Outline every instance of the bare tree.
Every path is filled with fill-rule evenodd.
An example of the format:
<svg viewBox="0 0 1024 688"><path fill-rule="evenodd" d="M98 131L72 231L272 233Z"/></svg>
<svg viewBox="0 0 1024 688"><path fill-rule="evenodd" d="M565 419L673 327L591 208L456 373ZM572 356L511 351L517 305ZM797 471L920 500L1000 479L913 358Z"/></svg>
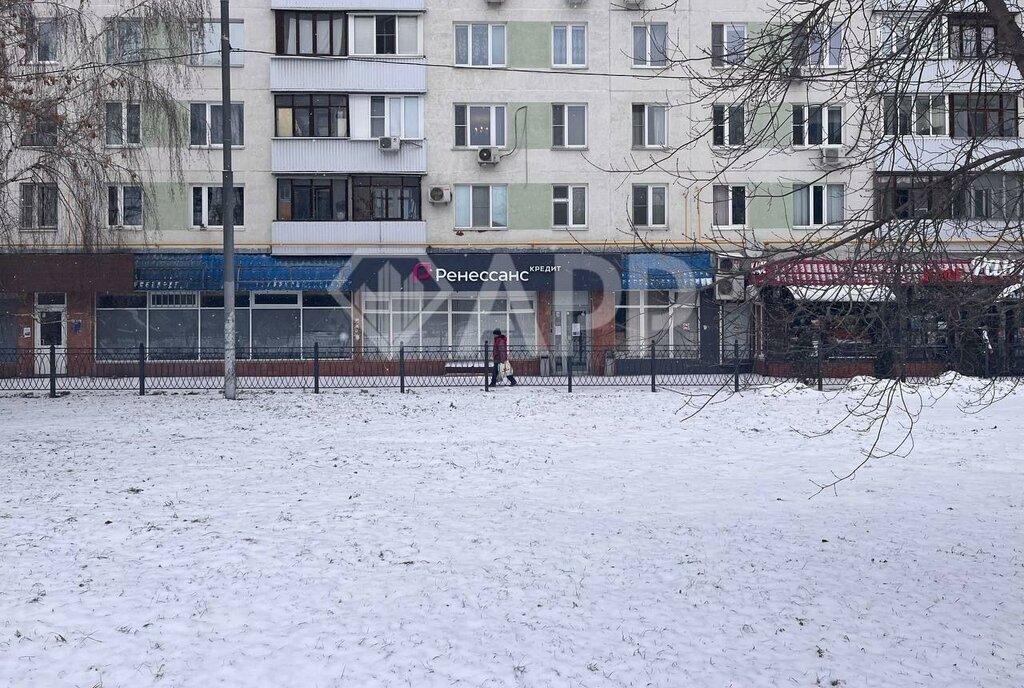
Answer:
<svg viewBox="0 0 1024 688"><path fill-rule="evenodd" d="M177 174L188 141L187 120L175 95L189 83L189 61L202 51L194 39L200 22L208 14L206 0L146 0L108 5L89 2L6 0L0 13L0 187L5 191L0 207L0 245L10 249L55 246L86 250L117 245L117 234L108 229L141 223L143 189L150 181L146 171L157 169Z"/></svg>

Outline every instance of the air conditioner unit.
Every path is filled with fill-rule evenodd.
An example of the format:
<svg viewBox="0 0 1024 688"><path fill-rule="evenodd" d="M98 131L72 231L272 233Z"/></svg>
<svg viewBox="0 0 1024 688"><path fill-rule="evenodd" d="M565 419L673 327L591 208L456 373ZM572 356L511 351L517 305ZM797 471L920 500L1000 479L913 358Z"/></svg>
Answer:
<svg viewBox="0 0 1024 688"><path fill-rule="evenodd" d="M716 273L725 274L735 274L740 273L743 269L742 257L725 254L714 254L714 264Z"/></svg>
<svg viewBox="0 0 1024 688"><path fill-rule="evenodd" d="M498 148L482 148L477 151L477 162L481 165L497 165L501 157L498 154Z"/></svg>
<svg viewBox="0 0 1024 688"><path fill-rule="evenodd" d="M382 151L396 151L400 149L401 145L401 139L398 137L380 137L378 140L379 149Z"/></svg>
<svg viewBox="0 0 1024 688"><path fill-rule="evenodd" d="M820 160L823 167L834 167L839 166L842 162L839 149L826 147L821 150L821 156Z"/></svg>
<svg viewBox="0 0 1024 688"><path fill-rule="evenodd" d="M428 199L430 203L437 204L446 204L451 202L452 194L450 186L444 185L440 185L438 186L430 186L428 193Z"/></svg>
<svg viewBox="0 0 1024 688"><path fill-rule="evenodd" d="M715 299L719 301L740 301L744 299L746 295L745 291L745 277L742 275L728 274L716 274L714 284Z"/></svg>

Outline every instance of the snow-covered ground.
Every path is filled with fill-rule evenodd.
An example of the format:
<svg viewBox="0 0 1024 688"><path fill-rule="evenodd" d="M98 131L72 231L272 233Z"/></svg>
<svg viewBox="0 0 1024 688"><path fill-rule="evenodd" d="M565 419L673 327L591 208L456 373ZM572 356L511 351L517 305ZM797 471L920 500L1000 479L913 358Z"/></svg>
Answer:
<svg viewBox="0 0 1024 688"><path fill-rule="evenodd" d="M873 461L852 481L809 500L814 484L854 466L871 440L848 423L830 435L807 437L837 421L858 392L823 395L810 390L744 392L685 420L682 397L669 391L586 389L571 395L552 389L453 390L251 394L232 404L212 394L150 395L78 393L62 399L0 397L0 687L266 686L308 688L338 686L828 686L1024 687L1024 425L1024 393L972 415L957 410L968 395L959 383L925 410L915 429L912 455Z"/></svg>

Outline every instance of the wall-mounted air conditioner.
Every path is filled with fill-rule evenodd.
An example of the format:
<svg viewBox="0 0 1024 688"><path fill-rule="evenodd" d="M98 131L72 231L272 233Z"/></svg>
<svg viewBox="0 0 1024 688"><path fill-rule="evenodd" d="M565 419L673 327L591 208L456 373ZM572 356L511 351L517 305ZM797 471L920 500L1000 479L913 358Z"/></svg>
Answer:
<svg viewBox="0 0 1024 688"><path fill-rule="evenodd" d="M498 153L498 148L482 148L477 151L477 162L481 165L494 165L498 164L500 157Z"/></svg>
<svg viewBox="0 0 1024 688"><path fill-rule="evenodd" d="M401 139L398 137L380 137L378 140L379 149L382 151L396 151L400 149L401 145Z"/></svg>
<svg viewBox="0 0 1024 688"><path fill-rule="evenodd" d="M452 194L450 186L446 185L438 185L429 187L428 196L429 202L433 204L447 204L451 202Z"/></svg>
<svg viewBox="0 0 1024 688"><path fill-rule="evenodd" d="M715 275L714 289L715 293L715 299L719 301L742 301L745 297L745 278L742 274L738 275L732 274L721 273Z"/></svg>
<svg viewBox="0 0 1024 688"><path fill-rule="evenodd" d="M836 167L842 164L843 160L839 149L830 147L826 147L821 150L820 162L823 167L830 168Z"/></svg>

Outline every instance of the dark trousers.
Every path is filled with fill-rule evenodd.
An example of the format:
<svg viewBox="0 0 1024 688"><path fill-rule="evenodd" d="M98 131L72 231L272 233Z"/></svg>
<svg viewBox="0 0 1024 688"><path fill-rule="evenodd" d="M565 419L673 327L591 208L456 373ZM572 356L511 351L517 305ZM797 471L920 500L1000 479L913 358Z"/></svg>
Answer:
<svg viewBox="0 0 1024 688"><path fill-rule="evenodd" d="M501 363L496 361L493 364L493 368L492 375L490 383L491 386L496 386L498 382L499 370ZM514 375L507 375L506 378L511 386L515 386L517 382Z"/></svg>

